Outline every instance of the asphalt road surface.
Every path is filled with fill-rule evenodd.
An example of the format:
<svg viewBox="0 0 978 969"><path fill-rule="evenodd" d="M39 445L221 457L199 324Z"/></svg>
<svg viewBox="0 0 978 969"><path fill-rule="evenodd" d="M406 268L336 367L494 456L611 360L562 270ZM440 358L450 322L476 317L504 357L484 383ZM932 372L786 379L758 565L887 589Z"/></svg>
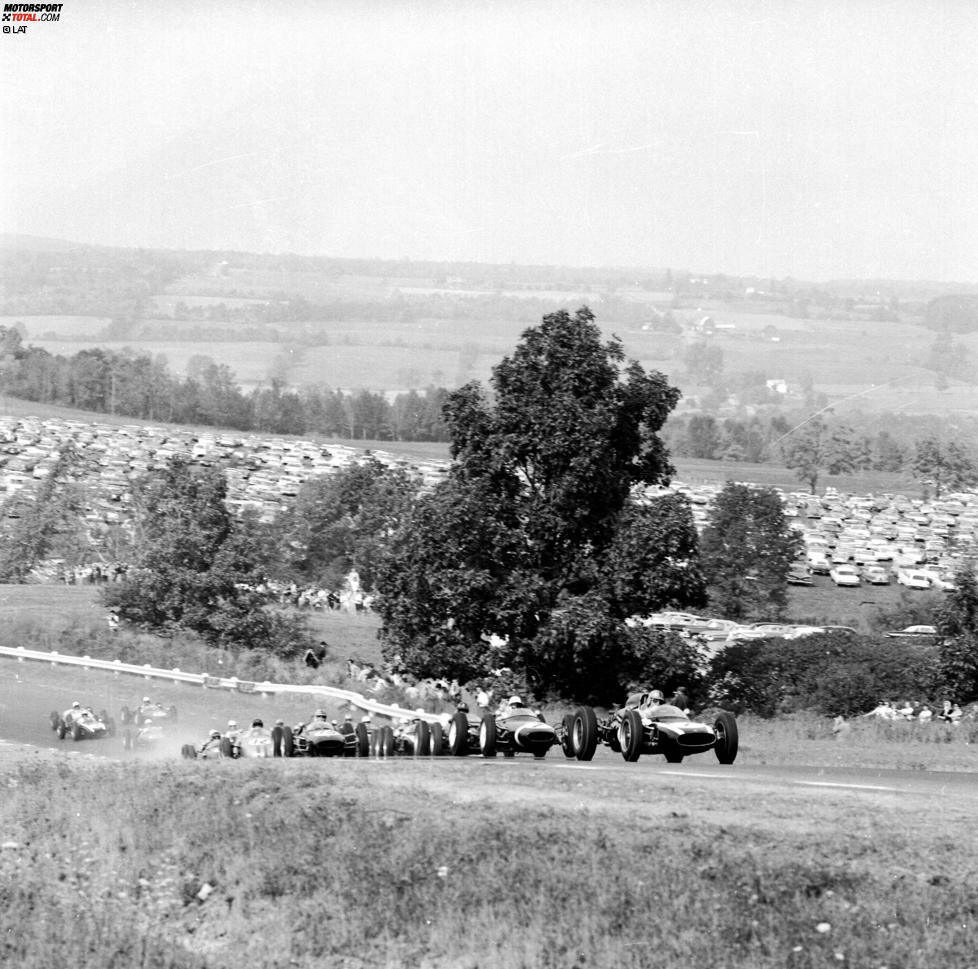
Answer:
<svg viewBox="0 0 978 969"><path fill-rule="evenodd" d="M178 759L182 743L199 743L211 729L224 730L229 719L236 719L243 727L259 716L269 725L278 717L291 724L305 720L323 703L314 697L254 696L118 674L0 658L0 747L8 757L30 749L115 759ZM425 770L468 773L476 784L506 785L531 772L535 782L541 771L558 772L563 779L572 771L584 797L599 797L610 782L622 782L713 787L721 798L725 792L783 795L792 791L803 797L817 798L820 794L843 793L892 805L906 798L978 804L978 772L939 772L843 768L801 763L790 766L752 765L745 756L729 767L718 764L712 753L690 758L680 765L668 764L660 757L646 757L630 765L606 748L600 748L589 764L566 759L556 747L544 761L523 758L484 760L478 757L434 759L425 763ZM165 743L153 751L125 752L120 736L98 741L58 740L50 725L50 712L66 710L74 700L117 718L123 706L136 707L143 696L178 708L177 723L166 727ZM341 718L346 709L331 700L327 705L331 717Z"/></svg>

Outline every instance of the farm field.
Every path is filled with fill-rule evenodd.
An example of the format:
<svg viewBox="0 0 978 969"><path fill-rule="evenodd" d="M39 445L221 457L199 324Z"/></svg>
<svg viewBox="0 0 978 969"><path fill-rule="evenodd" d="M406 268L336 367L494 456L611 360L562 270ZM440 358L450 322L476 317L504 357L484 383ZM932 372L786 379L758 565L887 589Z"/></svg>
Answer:
<svg viewBox="0 0 978 969"><path fill-rule="evenodd" d="M86 347L101 346L117 351L129 346L136 352L165 356L173 374L184 375L190 357L203 354L230 368L247 389L269 381L271 365L294 386L310 383L383 392L422 389L430 384L452 386L469 379L488 380L492 366L513 347L530 321L409 318L399 322L346 320L287 322L272 324L282 336L278 342L156 340L101 343L91 339L108 321L93 317L23 316L0 318L0 323L24 322L29 342L54 354L71 355ZM933 372L923 367L935 338L932 330L908 323L874 323L858 320L795 319L776 314L756 314L710 307L714 319L736 323L736 330L719 332L709 340L723 352L726 374L761 371L769 378L784 378L794 390L808 379L835 404L838 412L936 414L975 413L974 386L951 379L946 390L936 390ZM700 337L660 335L601 316L601 303L592 306L605 333L621 336L626 353L648 368L660 370L682 388L686 346ZM978 358L978 333L955 337L972 359ZM760 341L759 332L769 324L779 329L780 342ZM159 326L186 330L195 324L161 320ZM164 308L181 297L171 293L155 297ZM675 313L687 320L705 314L688 308ZM325 343L302 352L298 346L320 338ZM249 302L243 297L227 297L228 305ZM211 294L196 298L212 302L220 298ZM686 387L686 394L700 392L702 388Z"/></svg>

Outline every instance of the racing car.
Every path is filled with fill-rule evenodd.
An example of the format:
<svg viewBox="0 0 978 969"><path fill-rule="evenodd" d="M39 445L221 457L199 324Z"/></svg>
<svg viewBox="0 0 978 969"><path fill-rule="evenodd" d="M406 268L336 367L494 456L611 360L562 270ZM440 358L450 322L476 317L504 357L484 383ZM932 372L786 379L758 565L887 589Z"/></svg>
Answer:
<svg viewBox="0 0 978 969"><path fill-rule="evenodd" d="M402 720L398 726L385 725L380 727L373 736L372 753L378 757L408 756L413 757L441 756L444 752L444 737L442 725L438 722L430 723L420 716Z"/></svg>
<svg viewBox="0 0 978 969"><path fill-rule="evenodd" d="M123 707L120 714L120 721L123 726L137 726L144 725L146 720L160 721L166 720L174 724L177 720L177 709L175 705L166 706L151 701L148 697L144 697L142 701L133 711L127 706Z"/></svg>
<svg viewBox="0 0 978 969"><path fill-rule="evenodd" d="M354 756L367 757L370 752L370 734L366 723L358 723L352 732L344 733L327 721L315 721L291 727L278 720L271 732L272 755L276 757L289 757L300 756L315 757Z"/></svg>
<svg viewBox="0 0 978 969"><path fill-rule="evenodd" d="M591 760L599 742L620 753L626 762L635 762L643 755L662 754L668 763L681 763L686 756L713 750L720 764L733 764L738 752L738 728L735 716L727 711L716 711L712 718L712 724L692 720L678 707L668 704L653 704L648 693L635 693L628 696L624 705L609 716L599 719L592 707L582 706L564 719L561 744L566 755L584 761Z"/></svg>
<svg viewBox="0 0 978 969"><path fill-rule="evenodd" d="M499 751L509 758L520 752L532 753L536 759L542 759L554 745L560 743L557 731L540 716L524 706L518 697L511 697L508 703L496 713L487 712L481 718L474 718L468 712L467 708L458 710L449 723L447 741L449 752L455 756L465 756L471 753L478 753L487 758L495 757Z"/></svg>
<svg viewBox="0 0 978 969"><path fill-rule="evenodd" d="M50 715L51 726L61 741L70 735L73 741L88 739L102 739L113 736L115 732L115 725L105 710L101 711L96 717L91 708L82 708L69 711L63 715L54 710Z"/></svg>
<svg viewBox="0 0 978 969"><path fill-rule="evenodd" d="M153 747L159 744L164 738L164 731L159 721L148 718L139 725L131 723L125 727L123 732L124 750L130 750Z"/></svg>

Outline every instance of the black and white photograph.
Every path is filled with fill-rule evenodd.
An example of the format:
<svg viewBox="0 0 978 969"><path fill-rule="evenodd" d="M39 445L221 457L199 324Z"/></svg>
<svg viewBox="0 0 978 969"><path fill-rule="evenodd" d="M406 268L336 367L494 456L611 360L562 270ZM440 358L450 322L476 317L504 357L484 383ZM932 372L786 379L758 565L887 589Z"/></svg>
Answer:
<svg viewBox="0 0 978 969"><path fill-rule="evenodd" d="M978 969L978 220L978 6L967 0L126 0L0 3L0 964L25 969L667 969Z"/></svg>

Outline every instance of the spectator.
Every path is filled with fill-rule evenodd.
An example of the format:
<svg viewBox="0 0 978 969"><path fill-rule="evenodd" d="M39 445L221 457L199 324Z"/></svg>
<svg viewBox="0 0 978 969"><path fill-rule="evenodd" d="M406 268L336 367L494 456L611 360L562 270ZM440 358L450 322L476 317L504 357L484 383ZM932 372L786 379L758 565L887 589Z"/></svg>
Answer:
<svg viewBox="0 0 978 969"><path fill-rule="evenodd" d="M914 717L914 705L905 699L900 705L896 712L901 719L908 720L912 720Z"/></svg>
<svg viewBox="0 0 978 969"><path fill-rule="evenodd" d="M925 703L922 707L918 716L918 722L923 723L930 723L933 717L933 712L929 706Z"/></svg>

